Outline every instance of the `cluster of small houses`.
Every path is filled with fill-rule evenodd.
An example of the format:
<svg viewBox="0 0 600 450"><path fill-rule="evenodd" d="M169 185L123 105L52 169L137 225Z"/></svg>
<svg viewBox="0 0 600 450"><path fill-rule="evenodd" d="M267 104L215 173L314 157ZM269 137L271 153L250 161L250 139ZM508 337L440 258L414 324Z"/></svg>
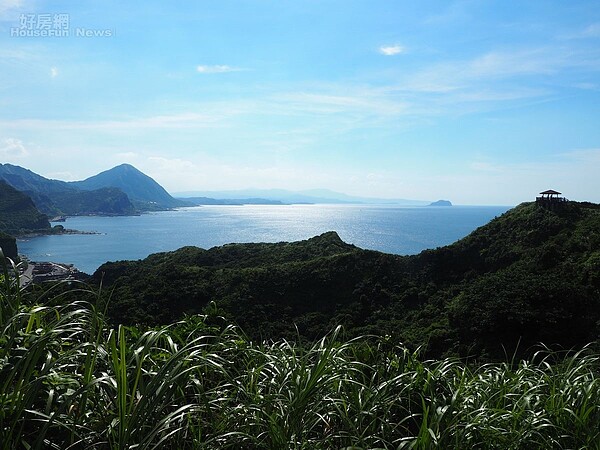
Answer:
<svg viewBox="0 0 600 450"><path fill-rule="evenodd" d="M80 272L71 264L59 264L51 262L35 262L32 273L33 275L32 280L34 283L38 283L46 281L67 280L75 280Z"/></svg>
<svg viewBox="0 0 600 450"><path fill-rule="evenodd" d="M86 275L81 272L71 264L67 264L51 262L29 262L25 256L22 261L26 264L20 264L18 268L19 272L21 286L24 287L32 283L41 283L49 281L72 281L85 279Z"/></svg>

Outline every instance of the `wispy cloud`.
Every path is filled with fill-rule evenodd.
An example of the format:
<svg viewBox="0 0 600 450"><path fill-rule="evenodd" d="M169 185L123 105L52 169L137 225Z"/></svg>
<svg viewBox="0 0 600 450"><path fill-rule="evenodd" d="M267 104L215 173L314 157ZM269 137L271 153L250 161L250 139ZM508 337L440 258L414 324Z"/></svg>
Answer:
<svg viewBox="0 0 600 450"><path fill-rule="evenodd" d="M471 9L474 3L472 0L460 0L449 3L445 10L440 13L431 15L424 20L425 25L443 25L451 23L457 23L466 21L472 16Z"/></svg>
<svg viewBox="0 0 600 450"><path fill-rule="evenodd" d="M0 0L0 12L5 11L11 9L20 7L25 2L22 0Z"/></svg>
<svg viewBox="0 0 600 450"><path fill-rule="evenodd" d="M52 78L56 78L57 77L59 73L58 68L54 67L51 67L50 71L50 75Z"/></svg>
<svg viewBox="0 0 600 450"><path fill-rule="evenodd" d="M197 65L196 69L198 73L207 74L226 73L231 72L235 72L244 71L244 69L238 67L234 67L227 65Z"/></svg>
<svg viewBox="0 0 600 450"><path fill-rule="evenodd" d="M582 50L577 54L566 45L557 49L550 46L486 52L469 59L458 59L426 65L417 70L398 72L392 83L386 84L377 79L370 82L302 83L261 91L259 97L250 93L247 97L179 106L168 114L119 116L91 120L73 119L55 120L30 118L26 119L0 119L0 126L14 134L66 130L97 131L102 133L142 132L146 130L179 129L192 130L245 127L244 120L249 117L274 118L265 129L270 130L251 132L263 142L273 139L268 148L282 149L296 148L299 144L282 145L282 139L272 138L277 131L295 121L293 126L309 130L302 139L315 140L320 136L341 135L355 130L386 126L395 131L445 115L464 115L522 106L555 99L560 93L560 84L571 88L580 78L572 75L583 73L590 79L589 74L600 67L593 57L596 50ZM201 66L215 71L238 70L229 66ZM532 83L531 75L543 75L548 82ZM569 75L569 80L555 78L565 73Z"/></svg>
<svg viewBox="0 0 600 450"><path fill-rule="evenodd" d="M587 39L596 38L600 37L600 22L596 22L574 32L573 32L560 36L561 39L569 40L582 39Z"/></svg>
<svg viewBox="0 0 600 450"><path fill-rule="evenodd" d="M453 60L431 64L411 73L398 73L398 84L384 88L413 104L412 113L416 109L425 114L429 111L434 113L447 112L449 108L469 113L477 111L476 104L485 105L485 110L499 106L503 107L509 102L516 104L521 101L529 102L553 99L560 91L561 87L570 87L581 82L580 74L589 79L589 74L600 72L600 53L595 49L573 48L566 46L549 46L497 51L490 51L466 60ZM531 84L535 77L543 77L544 83ZM465 110L465 104L471 105ZM594 88L588 84L586 88Z"/></svg>
<svg viewBox="0 0 600 450"><path fill-rule="evenodd" d="M433 64L415 73L407 75L410 85L414 85L419 90L429 90L433 92L455 91L462 88L477 86L477 82L485 82L502 79L516 79L520 77L535 75L552 75L564 69L584 65L584 60L580 59L571 51L567 49L542 48L518 49L511 51L491 51L468 60L455 60Z"/></svg>
<svg viewBox="0 0 600 450"><path fill-rule="evenodd" d="M19 119L15 120L0 120L0 126L23 129L43 129L50 130L54 129L73 130L107 130L118 131L122 130L131 131L138 129L148 129L167 128L171 129L217 127L223 117L215 115L192 113L182 113L180 114L150 116L152 117L129 118L118 120L96 120L92 121L74 120Z"/></svg>
<svg viewBox="0 0 600 450"><path fill-rule="evenodd" d="M600 164L600 148L591 148L589 149L578 149L572 150L561 155L568 159L589 163Z"/></svg>
<svg viewBox="0 0 600 450"><path fill-rule="evenodd" d="M20 158L28 156L29 154L24 144L21 140L14 138L7 138L0 142L0 155L4 158L10 159L13 158Z"/></svg>
<svg viewBox="0 0 600 450"><path fill-rule="evenodd" d="M402 45L396 44L395 45L383 46L382 45L379 49L379 53L380 53L386 56L393 56L399 54L404 53L406 49Z"/></svg>
<svg viewBox="0 0 600 450"><path fill-rule="evenodd" d="M195 155L189 159L165 157L161 154L148 157L136 165L143 171L154 178L170 192L203 189L215 190L226 189L241 189L250 186L267 189L282 186L287 186L292 189L309 189L315 186L326 186L333 181L348 182L346 174L342 175L337 171L333 169L307 163L300 168L298 164L270 162L266 163L250 162L225 162L219 159L206 155Z"/></svg>
<svg viewBox="0 0 600 450"><path fill-rule="evenodd" d="M587 37L600 37L600 22L596 22L596 23L590 25L583 30L582 35L582 36Z"/></svg>
<svg viewBox="0 0 600 450"><path fill-rule="evenodd" d="M578 89L595 91L600 90L599 86L598 85L594 83L585 82L581 82L579 83L575 83L571 86Z"/></svg>
<svg viewBox="0 0 600 450"><path fill-rule="evenodd" d="M15 11L23 6L24 2L23 0L0 0L0 19L8 18L11 14L15 12Z"/></svg>
<svg viewBox="0 0 600 450"><path fill-rule="evenodd" d="M572 58L570 53L560 49L542 48L535 48L522 50L499 52L499 51L487 53L471 61L466 67L467 71L466 74L473 77L508 77L521 75L540 74L551 74L563 67L578 64Z"/></svg>
<svg viewBox="0 0 600 450"><path fill-rule="evenodd" d="M0 58L4 59L13 60L29 60L34 57L32 53L20 49L0 48Z"/></svg>
<svg viewBox="0 0 600 450"><path fill-rule="evenodd" d="M406 105L399 102L388 99L375 89L358 89L354 89L353 95L339 95L328 92L296 92L277 95L273 98L277 102L281 102L286 109L291 112L305 112L321 114L352 113L358 113L368 115L376 114L379 115L394 115L402 113L406 109Z"/></svg>

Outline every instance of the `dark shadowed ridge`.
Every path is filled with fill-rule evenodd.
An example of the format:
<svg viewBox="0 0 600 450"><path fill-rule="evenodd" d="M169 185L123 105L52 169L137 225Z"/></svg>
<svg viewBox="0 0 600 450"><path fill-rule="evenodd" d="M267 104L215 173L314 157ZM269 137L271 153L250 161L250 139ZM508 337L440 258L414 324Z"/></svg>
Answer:
<svg viewBox="0 0 600 450"><path fill-rule="evenodd" d="M46 215L42 214L35 206L31 198L4 182L0 180L0 231L10 234L16 235L34 231L49 230L51 226Z"/></svg>

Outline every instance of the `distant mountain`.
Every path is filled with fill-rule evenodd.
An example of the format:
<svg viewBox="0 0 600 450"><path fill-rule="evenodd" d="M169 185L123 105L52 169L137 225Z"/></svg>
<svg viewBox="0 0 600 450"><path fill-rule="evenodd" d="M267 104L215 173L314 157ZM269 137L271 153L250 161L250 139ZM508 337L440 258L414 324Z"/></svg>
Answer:
<svg viewBox="0 0 600 450"><path fill-rule="evenodd" d="M403 199L388 199L352 196L327 189L318 189L299 191L294 191L282 189L245 189L241 190L211 191L190 191L175 193L176 197L184 199L188 197L204 197L224 199L259 198L290 204L306 203L311 204L379 204L413 206L425 206L430 203L426 201Z"/></svg>
<svg viewBox="0 0 600 450"><path fill-rule="evenodd" d="M197 206L206 205L283 205L284 203L278 200L271 200L260 198L219 199L212 198L206 197L189 197L184 200Z"/></svg>
<svg viewBox="0 0 600 450"><path fill-rule="evenodd" d="M9 164L0 164L0 179L17 190L22 192L31 197L36 207L43 213L49 216L64 215L106 214L113 215L125 215L135 213L135 208L125 193L118 189L112 188L105 188L88 191L83 191L67 182L45 178L27 169Z"/></svg>
<svg viewBox="0 0 600 450"><path fill-rule="evenodd" d="M168 192L153 179L129 164L122 164L81 181L67 183L79 189L88 191L107 187L118 188L125 192L137 209L144 210L158 210L168 208L191 205L187 202L173 198Z"/></svg>
<svg viewBox="0 0 600 450"><path fill-rule="evenodd" d="M17 190L3 181L0 181L0 231L6 233L13 235L17 235L33 231L50 230L51 227L47 216L41 213L36 207L31 199L25 194Z"/></svg>
<svg viewBox="0 0 600 450"><path fill-rule="evenodd" d="M67 182L57 180L49 179L35 173L28 169L22 167L9 164L0 164L0 178L5 180L9 184L19 191L28 192L40 192L49 195L59 192L63 192L69 190L73 190Z"/></svg>

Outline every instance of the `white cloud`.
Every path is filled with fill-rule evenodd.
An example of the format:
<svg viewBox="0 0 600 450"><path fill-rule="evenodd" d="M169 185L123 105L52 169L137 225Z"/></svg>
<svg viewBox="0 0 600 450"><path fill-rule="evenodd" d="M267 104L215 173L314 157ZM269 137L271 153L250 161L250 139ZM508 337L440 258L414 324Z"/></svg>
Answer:
<svg viewBox="0 0 600 450"><path fill-rule="evenodd" d="M0 142L0 154L3 157L8 159L13 158L20 158L28 156L29 153L25 147L24 143L21 140L13 138L7 138Z"/></svg>
<svg viewBox="0 0 600 450"><path fill-rule="evenodd" d="M23 6L24 2L23 0L0 0L0 18L7 18L12 13L16 10Z"/></svg>
<svg viewBox="0 0 600 450"><path fill-rule="evenodd" d="M51 67L50 71L50 75L52 78L56 78L58 76L59 72L57 68L55 67Z"/></svg>
<svg viewBox="0 0 600 450"><path fill-rule="evenodd" d="M394 44L396 45L386 46L382 46L379 48L379 52L384 55L389 56L397 55L398 54L403 53L405 52L405 48L398 44Z"/></svg>
<svg viewBox="0 0 600 450"><path fill-rule="evenodd" d="M198 73L208 74L223 73L243 71L243 69L226 65L198 65L196 69Z"/></svg>

